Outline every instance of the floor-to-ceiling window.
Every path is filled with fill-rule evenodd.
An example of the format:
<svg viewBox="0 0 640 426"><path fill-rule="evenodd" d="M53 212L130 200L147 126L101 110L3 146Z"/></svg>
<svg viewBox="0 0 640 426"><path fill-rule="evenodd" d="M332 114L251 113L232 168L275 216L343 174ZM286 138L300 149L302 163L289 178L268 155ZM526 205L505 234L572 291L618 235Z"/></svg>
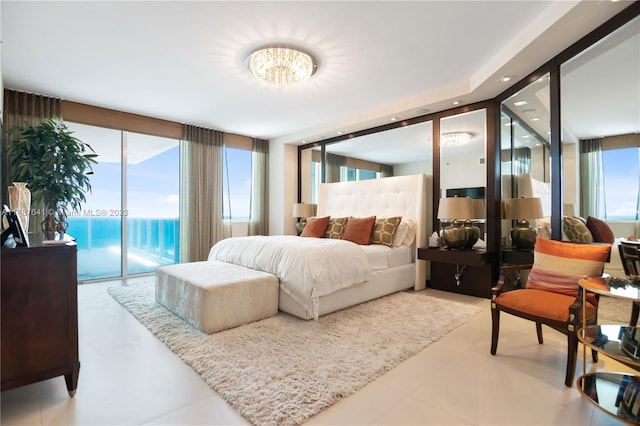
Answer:
<svg viewBox="0 0 640 426"><path fill-rule="evenodd" d="M158 266L177 263L179 258L179 216L178 212L179 162L178 140L170 139L68 122L68 126L79 139L89 144L99 154L90 179L92 189L81 211L73 213L69 218L69 234L76 238L78 246L78 281L84 281L116 277L151 272Z"/></svg>
<svg viewBox="0 0 640 426"><path fill-rule="evenodd" d="M146 135L137 133L125 132L127 166L126 171L126 189L123 203L127 237L126 258L127 274L152 272L156 267L179 262L179 141L172 139Z"/></svg>

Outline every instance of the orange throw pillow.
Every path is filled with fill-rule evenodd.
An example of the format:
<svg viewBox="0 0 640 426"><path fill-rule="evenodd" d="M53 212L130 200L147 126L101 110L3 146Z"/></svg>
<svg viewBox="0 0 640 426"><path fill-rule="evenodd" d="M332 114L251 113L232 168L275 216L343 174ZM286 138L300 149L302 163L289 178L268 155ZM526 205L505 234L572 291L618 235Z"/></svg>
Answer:
<svg viewBox="0 0 640 426"><path fill-rule="evenodd" d="M329 222L330 216L324 217L317 217L309 218L306 225L303 230L301 237L307 237L322 238Z"/></svg>
<svg viewBox="0 0 640 426"><path fill-rule="evenodd" d="M376 220L376 216L369 216L371 217L357 218L350 217L347 223L342 239L353 242L360 245L370 245L371 234Z"/></svg>

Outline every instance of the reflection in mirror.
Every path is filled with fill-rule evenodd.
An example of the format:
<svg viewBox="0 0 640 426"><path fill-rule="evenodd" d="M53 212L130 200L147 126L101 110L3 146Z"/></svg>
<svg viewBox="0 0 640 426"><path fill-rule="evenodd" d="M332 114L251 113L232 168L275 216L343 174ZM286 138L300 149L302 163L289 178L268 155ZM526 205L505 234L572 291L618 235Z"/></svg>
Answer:
<svg viewBox="0 0 640 426"><path fill-rule="evenodd" d="M456 218L464 221L469 219L474 224L479 226L481 236L475 247L484 247L486 239L484 223L486 218L485 197L487 183L486 178L486 110L482 109L444 118L440 122L440 197L466 197L484 201L476 204L480 208L474 208L472 217L464 217ZM449 224L441 221L440 230Z"/></svg>
<svg viewBox="0 0 640 426"><path fill-rule="evenodd" d="M331 182L363 180L420 173L432 174L432 163L431 159L432 145L432 121L420 123L358 137L327 145L326 150L326 181Z"/></svg>
<svg viewBox="0 0 640 426"><path fill-rule="evenodd" d="M574 207L577 215L587 219L591 217L605 221L616 238L640 237L640 224L639 220L640 200L639 176L640 140L640 17L637 17L561 66L561 114L563 162L563 203ZM615 247L611 254L617 255Z"/></svg>
<svg viewBox="0 0 640 426"><path fill-rule="evenodd" d="M421 173L432 174L432 122L428 121L353 138L326 145L326 182L334 182L373 179L391 176L411 175ZM315 204L322 175L321 148L317 146L302 150L300 166L301 180L301 201Z"/></svg>
<svg viewBox="0 0 640 426"><path fill-rule="evenodd" d="M550 104L549 73L541 77L507 99L501 105L501 126L500 130L501 150L501 192L503 204L503 217L513 216L504 210L509 199L524 197L528 198L535 197L540 199L542 214L503 220L501 226L501 240L503 249L512 247L511 234L512 227L517 226L517 220L525 220L537 229L538 234L546 238L551 238L551 187L550 164Z"/></svg>

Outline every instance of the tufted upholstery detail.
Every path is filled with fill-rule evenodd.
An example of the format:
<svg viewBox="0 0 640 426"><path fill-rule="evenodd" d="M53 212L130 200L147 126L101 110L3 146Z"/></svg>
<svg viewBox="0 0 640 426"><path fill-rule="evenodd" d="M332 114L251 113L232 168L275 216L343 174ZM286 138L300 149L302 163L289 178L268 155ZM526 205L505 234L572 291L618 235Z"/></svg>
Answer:
<svg viewBox="0 0 640 426"><path fill-rule="evenodd" d="M321 184L319 194L317 216L344 217L366 217L370 216L385 217L401 216L405 219L413 219L417 225L415 247L423 247L427 246L427 240L432 231L432 178L423 174L401 176L379 179L354 182L345 182ZM424 288L428 273L426 262L416 262L416 289Z"/></svg>

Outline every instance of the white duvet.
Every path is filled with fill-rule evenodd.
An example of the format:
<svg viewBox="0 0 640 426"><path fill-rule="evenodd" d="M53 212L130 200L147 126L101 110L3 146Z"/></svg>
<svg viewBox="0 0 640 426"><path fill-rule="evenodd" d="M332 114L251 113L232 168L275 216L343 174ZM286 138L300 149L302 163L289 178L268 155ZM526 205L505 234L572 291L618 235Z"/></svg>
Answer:
<svg viewBox="0 0 640 426"><path fill-rule="evenodd" d="M314 318L318 319L318 298L344 288L369 280L371 276L371 270L363 249L355 243L335 239L313 238L303 238L295 236L254 236L246 237L229 238L218 242L211 248L208 259L226 262L274 274L280 279L280 287L294 299L312 313Z"/></svg>

